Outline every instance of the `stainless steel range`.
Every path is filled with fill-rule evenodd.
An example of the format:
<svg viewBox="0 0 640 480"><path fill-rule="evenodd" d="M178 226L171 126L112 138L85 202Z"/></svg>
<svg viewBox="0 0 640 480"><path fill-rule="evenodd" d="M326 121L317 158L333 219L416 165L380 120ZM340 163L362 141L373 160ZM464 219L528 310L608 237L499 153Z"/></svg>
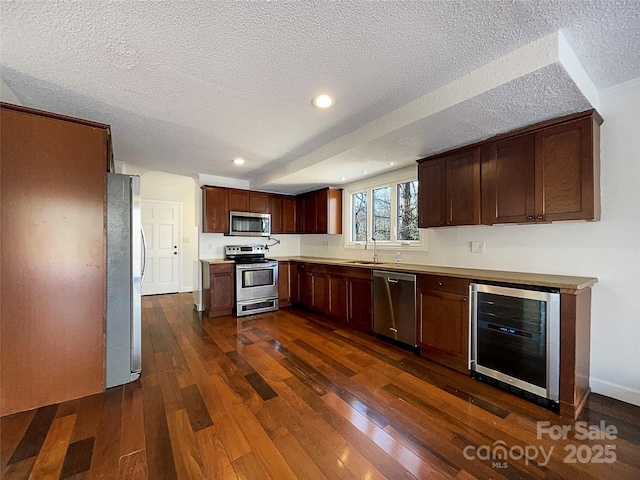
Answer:
<svg viewBox="0 0 640 480"><path fill-rule="evenodd" d="M261 245L231 245L225 247L225 258L235 261L235 274L236 284L235 288L236 298L236 316L242 316L277 310L278 306L278 261L265 258L265 247Z"/></svg>

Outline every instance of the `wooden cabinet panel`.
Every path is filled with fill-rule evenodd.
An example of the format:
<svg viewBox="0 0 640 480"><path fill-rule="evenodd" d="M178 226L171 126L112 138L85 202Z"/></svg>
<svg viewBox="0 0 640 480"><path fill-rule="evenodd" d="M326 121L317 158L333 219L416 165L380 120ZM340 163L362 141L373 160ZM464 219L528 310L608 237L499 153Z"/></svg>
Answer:
<svg viewBox="0 0 640 480"><path fill-rule="evenodd" d="M328 313L332 319L341 323L347 323L347 314L348 304L347 299L348 295L347 284L347 278L340 276L329 276L329 306Z"/></svg>
<svg viewBox="0 0 640 480"><path fill-rule="evenodd" d="M278 262L278 291L279 307L291 306L291 295L290 266L290 262Z"/></svg>
<svg viewBox="0 0 640 480"><path fill-rule="evenodd" d="M299 195L296 198L296 210L297 230L301 233L330 234L338 234L342 233L342 189L337 189L327 188Z"/></svg>
<svg viewBox="0 0 640 480"><path fill-rule="evenodd" d="M536 166L535 173L536 195L536 220L546 221L594 218L594 169L592 119L586 118L546 129L535 134L535 144Z"/></svg>
<svg viewBox="0 0 640 480"><path fill-rule="evenodd" d="M291 196L282 196L282 233L296 233L296 202L295 197Z"/></svg>
<svg viewBox="0 0 640 480"><path fill-rule="evenodd" d="M271 234L278 234L283 233L283 197L279 195L269 195L269 212L271 215Z"/></svg>
<svg viewBox="0 0 640 480"><path fill-rule="evenodd" d="M250 211L250 191L246 190L232 189L228 189L228 207L230 211Z"/></svg>
<svg viewBox="0 0 640 480"><path fill-rule="evenodd" d="M446 204L447 213L444 224L453 226L460 225L475 225L480 223L480 149L475 147L474 149L446 158Z"/></svg>
<svg viewBox="0 0 640 480"><path fill-rule="evenodd" d="M312 309L314 304L313 281L313 275L311 272L307 272L304 264L299 266L298 272L299 284L299 301L301 305L307 308Z"/></svg>
<svg viewBox="0 0 640 480"><path fill-rule="evenodd" d="M419 165L419 190L418 194L419 198L419 224L420 228L444 226L446 217L445 200L445 170L446 163L443 159L423 163Z"/></svg>
<svg viewBox="0 0 640 480"><path fill-rule="evenodd" d="M211 317L215 317L231 315L235 306L235 287L234 283L235 277L235 267L233 263L216 263L202 262L203 293L204 315Z"/></svg>
<svg viewBox="0 0 640 480"><path fill-rule="evenodd" d="M372 314L372 281L363 279L347 277L348 299L348 325L352 327L367 333L373 333L373 328L372 323L373 319Z"/></svg>
<svg viewBox="0 0 640 480"><path fill-rule="evenodd" d="M269 194L262 192L256 192L250 191L249 196L249 211L256 213L269 213Z"/></svg>
<svg viewBox="0 0 640 480"><path fill-rule="evenodd" d="M208 233L224 233L228 231L229 213L228 201L229 195L227 188L206 186L203 189L203 232Z"/></svg>
<svg viewBox="0 0 640 480"><path fill-rule="evenodd" d="M480 224L480 148L475 148L452 155L423 162L419 166L419 224L420 228L443 226L469 225Z"/></svg>
<svg viewBox="0 0 640 480"><path fill-rule="evenodd" d="M0 111L1 205L2 242L0 254L2 258L0 361L0 415L7 415L98 393L104 390L104 330L106 275L105 254L105 208L108 126L2 103Z"/></svg>
<svg viewBox="0 0 640 480"><path fill-rule="evenodd" d="M299 290L298 267L298 262L289 262L289 267L290 289L289 287L290 295L290 300L291 304L299 302Z"/></svg>
<svg viewBox="0 0 640 480"><path fill-rule="evenodd" d="M329 276L325 274L313 274L313 309L318 312L327 314L329 310Z"/></svg>
<svg viewBox="0 0 640 480"><path fill-rule="evenodd" d="M487 145L482 151L483 223L490 225L496 223L515 223L535 220L534 189L535 160L534 155L534 135L530 134Z"/></svg>
<svg viewBox="0 0 640 480"><path fill-rule="evenodd" d="M460 371L468 372L469 317L467 296L428 290L418 289L418 322L419 326L418 339L419 344L422 348L422 354L433 360Z"/></svg>

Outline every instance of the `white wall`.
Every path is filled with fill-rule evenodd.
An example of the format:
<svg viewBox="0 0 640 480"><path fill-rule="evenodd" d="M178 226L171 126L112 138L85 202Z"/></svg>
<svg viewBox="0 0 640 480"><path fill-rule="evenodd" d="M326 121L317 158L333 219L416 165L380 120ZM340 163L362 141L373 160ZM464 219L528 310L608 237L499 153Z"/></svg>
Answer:
<svg viewBox="0 0 640 480"><path fill-rule="evenodd" d="M9 103L16 105L22 105L22 104L13 91L5 82L0 76L0 100L4 102Z"/></svg>
<svg viewBox="0 0 640 480"><path fill-rule="evenodd" d="M598 222L581 222L538 225L518 225L483 227L465 227L428 230L428 252L403 253L404 263L412 263L599 277L599 283L593 288L591 343L591 385L592 391L640 405L640 373L638 355L640 351L640 79L600 92L600 111L605 121L601 128L601 158L602 220ZM342 236L301 236L301 255L347 258L370 258L371 252L344 249ZM486 241L486 254L470 254L470 241ZM395 251L383 251L380 255L382 261L394 261ZM329 242L329 248L322 246L325 241Z"/></svg>
<svg viewBox="0 0 640 480"><path fill-rule="evenodd" d="M196 183L194 178L161 172L140 170L126 164L124 173L141 175L141 200L152 200L178 202L182 204L181 223L181 268L180 291L185 292L193 291L194 286L194 262L198 260L198 228L196 220Z"/></svg>

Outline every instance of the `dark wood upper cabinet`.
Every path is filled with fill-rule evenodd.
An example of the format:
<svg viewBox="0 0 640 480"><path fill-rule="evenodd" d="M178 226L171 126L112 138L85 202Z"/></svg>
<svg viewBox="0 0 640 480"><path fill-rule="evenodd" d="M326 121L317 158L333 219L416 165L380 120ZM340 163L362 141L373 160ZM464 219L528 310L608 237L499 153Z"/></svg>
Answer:
<svg viewBox="0 0 640 480"><path fill-rule="evenodd" d="M437 157L419 164L419 227L424 228L442 226L472 225L480 224L480 148L473 148L455 154Z"/></svg>
<svg viewBox="0 0 640 480"><path fill-rule="evenodd" d="M549 222L560 220L600 220L599 159L599 130L602 119L594 109L527 127L464 147L418 161L419 193L419 224L421 228L443 226L506 223Z"/></svg>
<svg viewBox="0 0 640 480"><path fill-rule="evenodd" d="M256 213L269 213L269 194L262 192L256 192L250 191L249 196L249 211Z"/></svg>
<svg viewBox="0 0 640 480"><path fill-rule="evenodd" d="M228 205L229 211L250 211L250 191L246 190L232 189L227 189L228 193Z"/></svg>
<svg viewBox="0 0 640 480"><path fill-rule="evenodd" d="M271 215L271 234L278 234L283 233L283 196L273 194L269 196L269 212Z"/></svg>
<svg viewBox="0 0 640 480"><path fill-rule="evenodd" d="M325 188L319 190L299 195L296 198L296 210L297 228L299 233L332 234L338 234L342 233L342 189Z"/></svg>
<svg viewBox="0 0 640 480"><path fill-rule="evenodd" d="M282 233L296 233L296 202L295 197L291 196L282 196Z"/></svg>
<svg viewBox="0 0 640 480"><path fill-rule="evenodd" d="M228 231L229 213L229 207L228 203L229 197L227 188L206 186L203 189L203 232L208 233L224 233Z"/></svg>
<svg viewBox="0 0 640 480"><path fill-rule="evenodd" d="M591 117L582 119L542 130L535 135L535 180L536 190L535 194L536 216L537 221L571 220L580 219L599 220L599 145L593 143L599 143L599 123Z"/></svg>
<svg viewBox="0 0 640 480"><path fill-rule="evenodd" d="M483 224L505 223L548 222L562 220L600 220L599 175L599 127L601 120L595 111L591 111L571 120L544 127L519 136L487 144L482 149Z"/></svg>
<svg viewBox="0 0 640 480"><path fill-rule="evenodd" d="M534 133L494 143L482 148L482 178L483 224L504 223L514 223L532 221L535 215L534 194L534 149L535 139Z"/></svg>

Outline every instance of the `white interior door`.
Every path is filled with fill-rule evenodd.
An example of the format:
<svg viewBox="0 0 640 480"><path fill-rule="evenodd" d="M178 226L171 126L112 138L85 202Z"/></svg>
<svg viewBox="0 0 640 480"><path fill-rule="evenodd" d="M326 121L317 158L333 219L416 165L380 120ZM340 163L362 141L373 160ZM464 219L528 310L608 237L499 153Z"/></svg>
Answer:
<svg viewBox="0 0 640 480"><path fill-rule="evenodd" d="M180 219L181 203L143 200L141 204L141 219L147 245L147 255L145 275L142 287L142 295L162 294L178 292L180 288Z"/></svg>

